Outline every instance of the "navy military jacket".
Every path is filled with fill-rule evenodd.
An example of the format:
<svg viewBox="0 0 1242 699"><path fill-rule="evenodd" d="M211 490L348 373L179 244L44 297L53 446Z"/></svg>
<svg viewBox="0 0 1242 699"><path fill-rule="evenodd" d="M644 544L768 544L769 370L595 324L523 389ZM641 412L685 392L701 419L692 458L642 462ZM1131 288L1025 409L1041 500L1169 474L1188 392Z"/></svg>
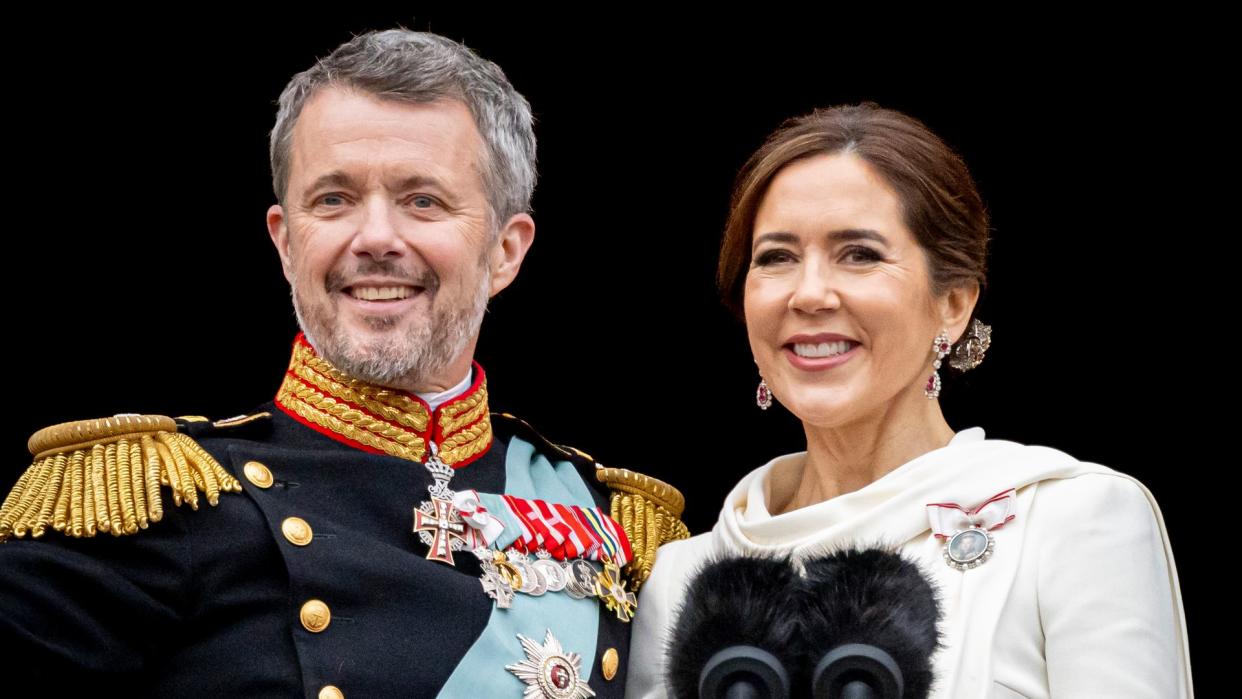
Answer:
<svg viewBox="0 0 1242 699"><path fill-rule="evenodd" d="M269 404L260 409L271 417L221 430L210 423L191 423L189 433L244 486L241 493L221 493L218 506L174 507L165 490L164 518L133 535L73 539L51 530L38 540L13 538L0 545L0 635L11 688L19 679L54 695L71 688L122 691L135 696L356 697L436 697L498 610L481 588L479 561L467 551L456 553L454 567L426 559L427 547L412 530L413 508L426 498L432 478L421 463L351 446ZM491 445L453 475L452 489L506 493L506 451L516 437L552 459L571 463L606 512L608 493L595 483L593 462L551 446L518 420L493 415ZM597 697L622 697L630 628L596 600L587 613L539 620L558 638L569 628L597 626L594 648L564 648L582 654L583 678ZM518 639L475 662L500 666L526 659ZM512 679L489 696L520 696L526 685ZM601 658L610 654L610 678L603 678Z"/></svg>

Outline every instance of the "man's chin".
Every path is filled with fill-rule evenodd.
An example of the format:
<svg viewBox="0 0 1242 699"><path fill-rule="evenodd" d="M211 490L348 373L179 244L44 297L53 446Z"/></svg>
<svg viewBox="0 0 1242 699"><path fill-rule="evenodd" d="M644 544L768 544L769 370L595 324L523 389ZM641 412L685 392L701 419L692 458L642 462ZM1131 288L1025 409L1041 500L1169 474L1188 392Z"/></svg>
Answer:
<svg viewBox="0 0 1242 699"><path fill-rule="evenodd" d="M380 357L402 356L410 353L426 342L425 333L414 332L406 323L397 322L393 319L372 317L359 320L333 329L333 346L359 359L368 360Z"/></svg>
<svg viewBox="0 0 1242 699"><path fill-rule="evenodd" d="M334 335L320 350L321 356L337 368L355 378L372 383L389 386L399 383L411 373L416 373L420 348L409 338L400 336L394 332L372 331L361 332L354 331L344 335Z"/></svg>

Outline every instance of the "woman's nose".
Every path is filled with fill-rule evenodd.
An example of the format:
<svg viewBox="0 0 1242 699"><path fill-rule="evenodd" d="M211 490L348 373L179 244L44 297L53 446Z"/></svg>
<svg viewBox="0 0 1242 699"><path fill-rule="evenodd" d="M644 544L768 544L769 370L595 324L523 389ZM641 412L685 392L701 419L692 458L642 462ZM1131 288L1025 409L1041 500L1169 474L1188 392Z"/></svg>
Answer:
<svg viewBox="0 0 1242 699"><path fill-rule="evenodd" d="M814 313L832 310L840 307L840 298L837 287L838 279L830 264L812 258L805 261L799 270L795 285L790 297L788 306L792 310L808 313Z"/></svg>

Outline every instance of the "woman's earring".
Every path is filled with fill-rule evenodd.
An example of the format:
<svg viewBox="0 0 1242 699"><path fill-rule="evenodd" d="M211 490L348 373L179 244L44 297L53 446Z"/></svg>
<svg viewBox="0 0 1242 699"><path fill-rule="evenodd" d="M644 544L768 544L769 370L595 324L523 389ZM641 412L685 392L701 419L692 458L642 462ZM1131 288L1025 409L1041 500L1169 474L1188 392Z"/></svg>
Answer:
<svg viewBox="0 0 1242 699"><path fill-rule="evenodd" d="M941 387L941 380L937 370L942 366L942 359L949 353L951 346L949 339L946 333L943 331L933 340L933 350L936 354L936 358L933 362L934 369L932 373L929 377L925 389L925 394L928 399L936 399L940 395Z"/></svg>
<svg viewBox="0 0 1242 699"><path fill-rule="evenodd" d="M968 371L978 366L983 360L986 353L990 347L992 328L975 318L972 322L962 340L958 342L949 361L951 366L960 371Z"/></svg>
<svg viewBox="0 0 1242 699"><path fill-rule="evenodd" d="M760 409L765 410L769 409L773 403L772 395L766 381L761 377L756 393L756 403Z"/></svg>

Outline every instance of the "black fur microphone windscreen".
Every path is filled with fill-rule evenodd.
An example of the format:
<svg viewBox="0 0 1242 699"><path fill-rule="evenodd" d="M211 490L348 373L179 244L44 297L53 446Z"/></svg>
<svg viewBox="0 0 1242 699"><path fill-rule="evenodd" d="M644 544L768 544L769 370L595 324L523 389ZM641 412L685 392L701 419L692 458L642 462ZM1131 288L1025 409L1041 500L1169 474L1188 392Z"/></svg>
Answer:
<svg viewBox="0 0 1242 699"><path fill-rule="evenodd" d="M797 610L801 578L787 559L733 557L711 561L699 570L687 591L686 601L680 612L667 649L668 683L672 696L689 699L699 696L700 675L707 662L717 651L734 646L754 646L769 652L789 668L798 661L800 627Z"/></svg>
<svg viewBox="0 0 1242 699"><path fill-rule="evenodd" d="M933 588L913 563L890 551L873 548L844 550L801 562L801 570L787 558L729 557L714 559L701 568L690 583L667 650L668 688L673 696L687 699L698 697L704 668L716 653L730 647L751 646L770 653L792 677L792 696L812 696L816 668L827 653L847 644L863 644L877 649L895 665L900 697L926 698L933 679L930 658L938 643L936 624L940 615ZM827 698L829 682L825 679L814 686Z"/></svg>
<svg viewBox="0 0 1242 699"><path fill-rule="evenodd" d="M799 616L803 628L806 653L804 667L813 670L821 657L834 647L849 643L865 644L884 650L899 667L904 687L902 697L910 699L927 697L933 679L931 657L938 645L937 623L940 613L933 586L922 574L915 563L887 550L870 548L839 551L830 555L805 561L802 604Z"/></svg>

